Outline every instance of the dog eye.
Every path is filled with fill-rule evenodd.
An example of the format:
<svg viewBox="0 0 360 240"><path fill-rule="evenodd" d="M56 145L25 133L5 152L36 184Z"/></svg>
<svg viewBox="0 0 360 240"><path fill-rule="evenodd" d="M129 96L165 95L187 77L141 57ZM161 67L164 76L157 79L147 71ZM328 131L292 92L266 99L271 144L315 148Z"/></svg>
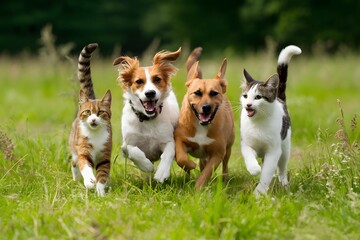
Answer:
<svg viewBox="0 0 360 240"><path fill-rule="evenodd" d="M153 79L153 80L155 83L159 83L161 80L161 78L157 76L156 75Z"/></svg>
<svg viewBox="0 0 360 240"><path fill-rule="evenodd" d="M145 82L141 79L139 79L135 81L137 84L143 84Z"/></svg>
<svg viewBox="0 0 360 240"><path fill-rule="evenodd" d="M262 98L262 96L258 95L256 95L255 98L255 100L258 100Z"/></svg>
<svg viewBox="0 0 360 240"><path fill-rule="evenodd" d="M215 91L211 91L209 95L212 97L214 97L218 95L219 93Z"/></svg>
<svg viewBox="0 0 360 240"><path fill-rule="evenodd" d="M248 96L247 94L243 94L243 96L246 100Z"/></svg>
<svg viewBox="0 0 360 240"><path fill-rule="evenodd" d="M202 96L202 92L199 90L198 90L194 92L195 95L201 97Z"/></svg>

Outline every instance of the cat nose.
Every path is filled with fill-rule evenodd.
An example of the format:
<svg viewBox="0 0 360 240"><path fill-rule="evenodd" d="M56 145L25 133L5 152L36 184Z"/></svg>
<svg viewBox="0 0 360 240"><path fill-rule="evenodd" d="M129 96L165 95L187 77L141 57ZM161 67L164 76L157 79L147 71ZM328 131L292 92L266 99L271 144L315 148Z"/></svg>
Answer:
<svg viewBox="0 0 360 240"><path fill-rule="evenodd" d="M145 91L145 96L150 99L153 99L154 98L156 94L155 90L150 90L146 92Z"/></svg>
<svg viewBox="0 0 360 240"><path fill-rule="evenodd" d="M203 113L208 114L206 113L210 113L211 109L211 105L207 104L206 104L202 106L202 109Z"/></svg>
<svg viewBox="0 0 360 240"><path fill-rule="evenodd" d="M249 103L245 105L248 107L251 107L252 105L253 104Z"/></svg>

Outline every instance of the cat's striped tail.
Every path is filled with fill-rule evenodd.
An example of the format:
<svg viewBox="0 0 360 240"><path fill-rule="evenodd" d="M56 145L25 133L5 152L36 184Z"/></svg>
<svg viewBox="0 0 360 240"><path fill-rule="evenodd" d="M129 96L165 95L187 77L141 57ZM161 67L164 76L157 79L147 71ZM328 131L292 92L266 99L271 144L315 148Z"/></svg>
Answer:
<svg viewBox="0 0 360 240"><path fill-rule="evenodd" d="M288 65L293 55L298 55L302 52L300 48L296 46L292 45L285 47L279 54L278 61L277 72L279 76L279 80L278 97L279 98L285 102L286 102L286 93L285 95L288 70Z"/></svg>
<svg viewBox="0 0 360 240"><path fill-rule="evenodd" d="M84 47L81 52L78 59L78 78L80 82L80 87L85 93L89 99L95 99L95 95L93 87L92 79L91 78L90 61L92 53L93 53L98 46L98 44L96 43L91 43Z"/></svg>

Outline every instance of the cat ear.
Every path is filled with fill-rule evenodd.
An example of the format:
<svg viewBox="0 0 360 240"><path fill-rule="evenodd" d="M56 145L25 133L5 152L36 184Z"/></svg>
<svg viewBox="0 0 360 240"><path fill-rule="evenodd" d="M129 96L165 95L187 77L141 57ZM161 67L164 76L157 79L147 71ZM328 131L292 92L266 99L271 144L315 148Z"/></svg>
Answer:
<svg viewBox="0 0 360 240"><path fill-rule="evenodd" d="M85 92L81 89L80 91L79 98L79 104L82 104L88 101L89 99Z"/></svg>
<svg viewBox="0 0 360 240"><path fill-rule="evenodd" d="M111 92L112 91L108 90L107 91L101 100L101 102L105 102L111 105L112 97Z"/></svg>
<svg viewBox="0 0 360 240"><path fill-rule="evenodd" d="M279 84L279 80L280 82L278 74L275 74L271 76L264 84L264 86L269 87L273 87L271 88L277 89Z"/></svg>
<svg viewBox="0 0 360 240"><path fill-rule="evenodd" d="M215 79L219 80L221 81L221 85L223 93L226 93L227 83L227 81L225 79L225 75L227 67L227 61L226 57L223 61L223 62L219 70L219 71L215 77Z"/></svg>
<svg viewBox="0 0 360 240"><path fill-rule="evenodd" d="M187 88L189 86L191 81L194 79L199 78L201 78L199 68L199 61L196 61L192 66L189 71L187 75L187 79L186 84Z"/></svg>
<svg viewBox="0 0 360 240"><path fill-rule="evenodd" d="M255 81L252 77L246 70L246 69L243 70L244 80L242 84L242 88L244 89L248 86Z"/></svg>

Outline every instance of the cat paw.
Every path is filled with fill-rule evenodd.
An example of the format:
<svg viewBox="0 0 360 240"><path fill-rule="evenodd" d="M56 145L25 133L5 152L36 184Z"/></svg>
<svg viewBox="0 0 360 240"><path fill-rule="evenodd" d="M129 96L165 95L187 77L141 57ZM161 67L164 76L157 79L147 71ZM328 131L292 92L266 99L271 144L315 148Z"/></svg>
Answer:
<svg viewBox="0 0 360 240"><path fill-rule="evenodd" d="M259 183L256 188L255 187L254 193L257 198L263 195L266 195L267 191L268 191L269 187L264 185L264 184Z"/></svg>
<svg viewBox="0 0 360 240"><path fill-rule="evenodd" d="M84 178L84 184L87 189L93 189L95 186L96 182L95 178Z"/></svg>
<svg viewBox="0 0 360 240"><path fill-rule="evenodd" d="M106 184L107 183L103 184L99 182L97 182L96 185L96 190L99 197L103 197L105 194L105 190Z"/></svg>
<svg viewBox="0 0 360 240"><path fill-rule="evenodd" d="M162 183L170 177L170 169L160 168L159 167L155 174L154 178L157 182Z"/></svg>
<svg viewBox="0 0 360 240"><path fill-rule="evenodd" d="M149 160L148 159L142 160L136 160L132 159L132 160L137 167L144 172L152 172L154 171L154 167L153 163Z"/></svg>
<svg viewBox="0 0 360 240"><path fill-rule="evenodd" d="M254 176L259 174L261 173L261 169L260 165L256 163L257 164L250 165L252 166L247 166L247 169L250 174Z"/></svg>

